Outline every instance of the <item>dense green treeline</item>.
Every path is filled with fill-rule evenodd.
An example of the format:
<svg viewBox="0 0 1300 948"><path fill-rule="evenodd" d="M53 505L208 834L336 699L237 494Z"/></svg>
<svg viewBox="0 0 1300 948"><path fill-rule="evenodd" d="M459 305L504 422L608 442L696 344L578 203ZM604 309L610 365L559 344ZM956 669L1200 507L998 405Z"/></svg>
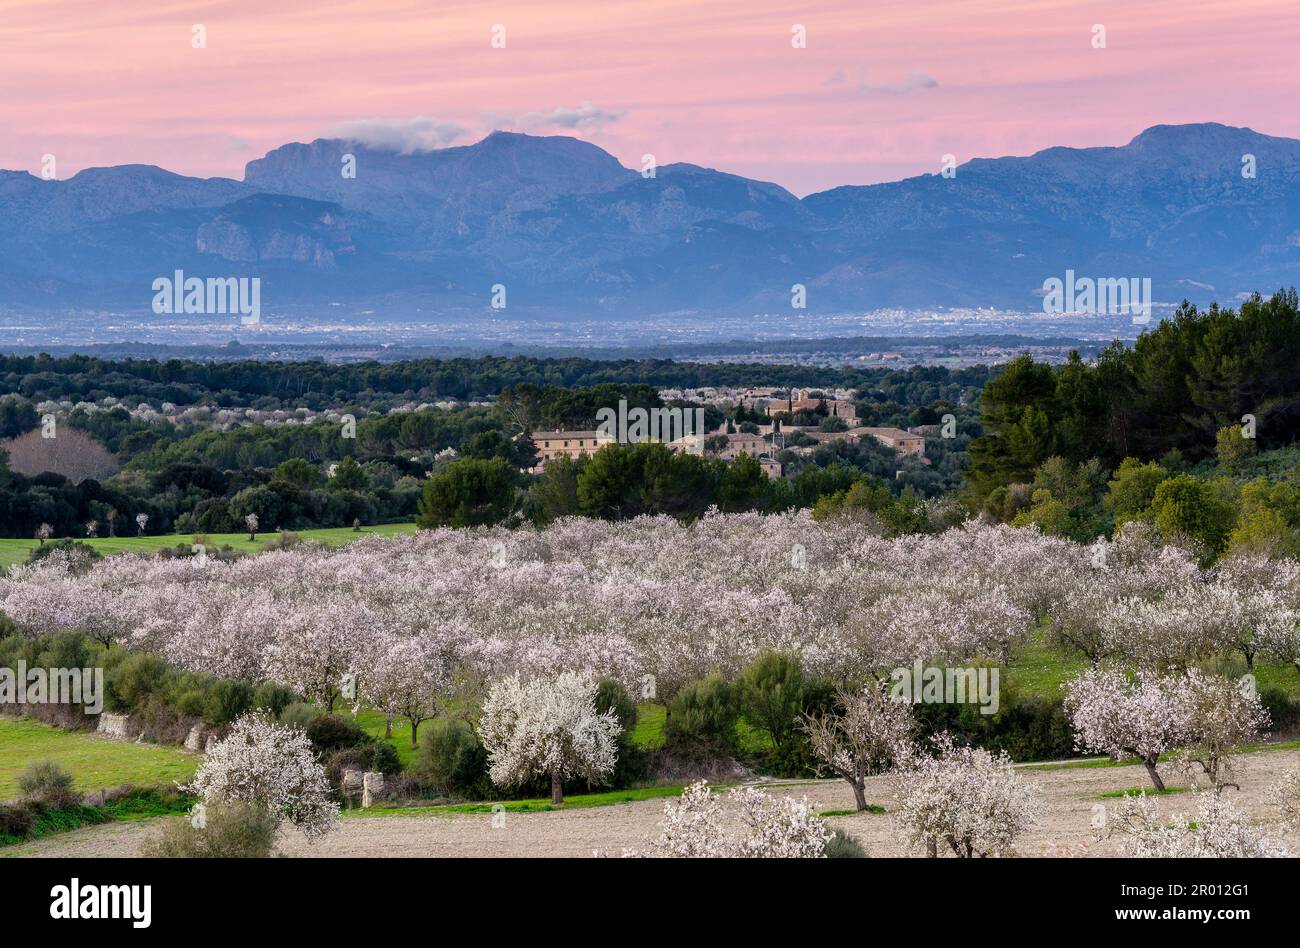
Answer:
<svg viewBox="0 0 1300 948"><path fill-rule="evenodd" d="M141 360L109 361L78 355L57 358L46 356L0 356L0 395L15 394L31 400L99 400L108 396L159 405L164 401L179 405L210 404L224 407L337 409L386 405L406 400L485 399L518 385L582 388L608 383L669 388L735 386L843 387L877 391L899 401L914 404L934 399L912 389L946 385L978 388L991 374L987 366L958 370L919 367L905 371L779 365L686 363L663 359L598 361L581 358L556 359L491 357L340 365L321 362L206 362Z"/></svg>
<svg viewBox="0 0 1300 948"><path fill-rule="evenodd" d="M1131 349L1115 342L1091 365L1075 357L1059 367L1042 364L1022 355L985 386L981 401L983 434L971 443L971 483L977 495L984 498L996 488L1031 480L1037 467L1055 455L1077 464L1094 458L1111 468L1127 457L1153 461L1173 452L1192 462L1214 455L1218 433L1223 427L1245 425L1262 450L1291 444L1300 432L1300 309L1294 288L1266 300L1256 296L1235 310L1214 306L1203 312L1186 302L1173 317L1140 336Z"/></svg>

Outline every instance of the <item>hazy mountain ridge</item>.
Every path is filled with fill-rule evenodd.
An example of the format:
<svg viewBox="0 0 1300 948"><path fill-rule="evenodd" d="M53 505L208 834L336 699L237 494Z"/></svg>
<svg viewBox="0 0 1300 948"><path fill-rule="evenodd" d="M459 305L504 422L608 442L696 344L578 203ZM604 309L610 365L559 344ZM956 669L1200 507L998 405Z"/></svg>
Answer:
<svg viewBox="0 0 1300 948"><path fill-rule="evenodd" d="M871 186L844 186L799 199L777 185L688 164L664 165L648 179L589 142L497 132L475 144L406 155L336 139L287 144L248 164L244 181L189 178L143 164L87 170L65 181L45 181L26 173L0 172L0 303L50 308L94 301L147 310L151 278L179 268L198 273L264 276L264 306L349 299L402 309L485 309L494 282L510 288L510 304L536 311L590 315L686 310L777 311L790 307L790 285L804 283L810 311L856 311L882 306L994 305L1033 309L1043 280L1072 268L1082 276L1151 276L1157 301L1231 299L1238 293L1300 283L1300 142L1221 125L1153 126L1122 147L1046 149L1031 156L970 160L951 179L935 174ZM1257 178L1240 174L1245 154L1255 155ZM342 176L346 155L355 157L356 178Z"/></svg>

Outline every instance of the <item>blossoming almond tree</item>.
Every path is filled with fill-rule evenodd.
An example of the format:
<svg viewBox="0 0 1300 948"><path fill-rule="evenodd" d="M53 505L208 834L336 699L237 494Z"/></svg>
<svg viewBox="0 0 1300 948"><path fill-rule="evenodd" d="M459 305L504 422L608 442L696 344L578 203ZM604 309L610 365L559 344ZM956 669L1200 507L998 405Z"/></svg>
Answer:
<svg viewBox="0 0 1300 948"><path fill-rule="evenodd" d="M1238 683L1223 676L1207 674L1197 669L1190 669L1176 685L1185 692L1184 705L1186 717L1187 745L1179 753L1180 764L1190 773L1198 772L1206 777L1217 794L1226 786L1241 787L1231 781L1234 752L1242 746L1258 740L1270 723L1270 717L1253 688L1246 686L1247 678Z"/></svg>
<svg viewBox="0 0 1300 948"><path fill-rule="evenodd" d="M724 797L711 792L703 780L686 787L680 798L666 802L660 835L646 853L626 852L626 856L645 855L661 857L702 858L822 858L832 835L824 821L816 815L806 798L777 797L752 787L733 790Z"/></svg>
<svg viewBox="0 0 1300 948"><path fill-rule="evenodd" d="M1221 588L1221 612L1232 643L1246 658L1248 671L1253 671L1256 653L1277 661L1291 663L1300 671L1300 564L1290 559L1278 559L1256 554L1239 554L1227 558L1215 568L1215 584Z"/></svg>
<svg viewBox="0 0 1300 948"><path fill-rule="evenodd" d="M1199 808L1193 816L1178 812L1167 820L1160 818L1158 800L1143 793L1126 795L1114 818L1109 821L1110 829L1124 834L1124 854L1129 857L1146 858L1282 858L1291 855L1283 844L1257 827L1225 797L1215 793L1194 793Z"/></svg>
<svg viewBox="0 0 1300 948"><path fill-rule="evenodd" d="M612 772L617 760L617 738L622 729L612 708L598 713L595 702L597 686L594 678L578 672L566 672L554 677L523 681L517 674L496 682L490 688L482 709L479 725L480 736L489 759L489 777L499 786L515 785L535 775L550 775L553 805L563 804L563 781L576 775L597 782Z"/></svg>
<svg viewBox="0 0 1300 948"><path fill-rule="evenodd" d="M1135 681L1119 671L1092 668L1065 684L1065 708L1070 717L1078 748L1108 755L1117 760L1133 756L1142 761L1157 791L1163 792L1166 786L1156 768L1160 755L1181 745L1188 737L1186 692L1178 687L1178 679L1174 677L1161 678L1149 672L1140 672Z"/></svg>
<svg viewBox="0 0 1300 948"><path fill-rule="evenodd" d="M1300 832L1300 770L1291 770L1280 781L1269 790L1268 797L1279 809L1282 822L1290 831Z"/></svg>
<svg viewBox="0 0 1300 948"><path fill-rule="evenodd" d="M277 725L264 713L254 712L242 716L234 722L228 735L209 749L192 782L183 788L212 803L247 802L264 806L279 822L288 822L311 840L318 839L334 828L340 807L332 800L328 778L305 733L299 728Z"/></svg>
<svg viewBox="0 0 1300 948"><path fill-rule="evenodd" d="M440 706L449 696L451 681L447 658L437 641L430 636L391 639L377 649L377 660L362 678L363 692L370 703L387 714L403 717L411 726L411 746L418 746L418 725L435 716Z"/></svg>
<svg viewBox="0 0 1300 948"><path fill-rule="evenodd" d="M932 737L933 755L920 748L897 768L898 801L894 815L914 845L923 845L931 857L939 856L939 844L945 844L959 858L1009 855L1015 839L1036 822L1043 808L1034 788L1022 781L1006 752L992 754L982 748L958 745L946 731Z"/></svg>
<svg viewBox="0 0 1300 948"><path fill-rule="evenodd" d="M945 731L932 738L933 755L920 748L895 769L898 791L895 819L905 829L912 844L925 846L928 856L937 857L940 844L945 844L958 858L1010 854L1014 840L1038 819L1043 809L1036 790L1021 780L1005 751L995 755L983 749L958 745Z"/></svg>
<svg viewBox="0 0 1300 948"><path fill-rule="evenodd" d="M883 772L893 760L905 755L915 723L910 703L891 700L887 683L881 682L854 692L840 691L837 696L840 711L817 717L805 715L801 721L818 763L819 773L830 772L847 781L853 790L857 811L866 810L865 781L867 777Z"/></svg>

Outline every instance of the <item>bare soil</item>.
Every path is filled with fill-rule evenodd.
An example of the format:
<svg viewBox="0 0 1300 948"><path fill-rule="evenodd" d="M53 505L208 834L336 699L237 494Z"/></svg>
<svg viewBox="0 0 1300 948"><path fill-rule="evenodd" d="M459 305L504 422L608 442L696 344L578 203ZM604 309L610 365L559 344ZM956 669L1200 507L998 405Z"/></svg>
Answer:
<svg viewBox="0 0 1300 948"><path fill-rule="evenodd" d="M505 827L493 829L491 815L421 813L417 815L347 816L327 839L311 845L295 834L287 835L279 847L285 855L315 857L500 857L621 855L624 849L640 849L657 835L664 803L662 799L584 809L526 814L507 813ZM1046 808L1041 822L1018 842L1021 856L1114 856L1120 852L1119 839L1100 839L1091 825L1096 803L1113 808L1119 801L1100 797L1106 792L1149 786L1149 779L1141 766L1044 769L1023 768L1023 777L1041 790ZM0 851L7 856L42 857L77 856L136 857L142 840L158 831L157 820L91 827ZM1273 824L1279 814L1264 796L1285 772L1300 767L1300 749L1253 752L1240 757L1237 778L1243 789L1223 791L1256 821ZM913 855L889 812L830 817L829 824L856 837L872 856ZM853 808L852 790L841 781L766 782L773 792L806 797L821 811ZM870 780L867 800L891 809L893 792L888 777ZM1166 815L1194 807L1189 793L1164 796L1159 804ZM1168 786L1187 786L1187 779L1170 763L1160 767ZM1300 853L1300 833L1282 836L1293 852Z"/></svg>

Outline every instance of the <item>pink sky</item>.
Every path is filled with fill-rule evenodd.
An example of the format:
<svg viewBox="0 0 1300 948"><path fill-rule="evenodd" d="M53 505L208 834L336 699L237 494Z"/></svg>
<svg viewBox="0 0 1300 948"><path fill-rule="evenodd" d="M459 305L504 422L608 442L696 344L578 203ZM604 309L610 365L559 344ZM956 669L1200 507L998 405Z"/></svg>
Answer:
<svg viewBox="0 0 1300 948"><path fill-rule="evenodd" d="M344 123L381 119L397 128L433 129L437 141L467 145L494 127L582 136L636 167L647 152L661 162L688 161L779 183L800 195L840 184L876 182L939 169L942 154L967 158L1029 153L1053 145L1118 145L1152 124L1214 121L1299 138L1300 4L1295 0L1143 0L1086 3L1061 0L814 0L802 4L747 0L604 0L600 3L367 0L188 2L180 0L0 0L0 167L40 172L42 154L54 154L63 179L85 167L138 162L189 174L241 177L244 163L285 142L311 140ZM791 48L792 25L806 27L807 49ZM506 48L490 48L492 25L505 25ZM1092 24L1105 25L1107 48L1092 48ZM206 49L191 47L192 24L206 27Z"/></svg>

